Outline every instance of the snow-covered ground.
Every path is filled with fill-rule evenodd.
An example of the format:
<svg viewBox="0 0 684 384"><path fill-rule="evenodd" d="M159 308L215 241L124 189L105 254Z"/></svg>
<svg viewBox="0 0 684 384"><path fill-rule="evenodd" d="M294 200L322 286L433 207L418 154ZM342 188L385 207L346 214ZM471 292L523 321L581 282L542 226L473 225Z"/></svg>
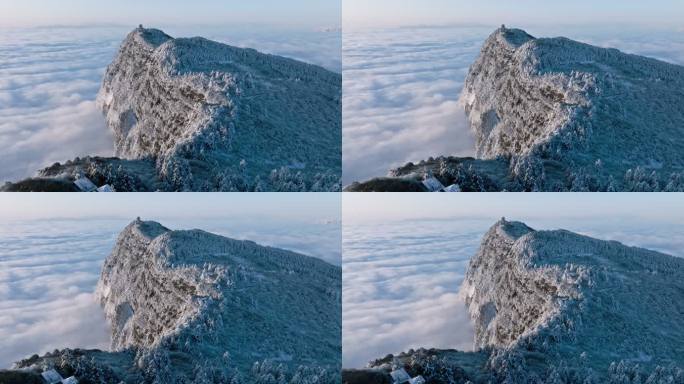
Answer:
<svg viewBox="0 0 684 384"><path fill-rule="evenodd" d="M484 234L499 218L494 215L466 215L449 219L429 219L430 215L438 214L416 200L414 205L429 218L421 220L395 219L380 224L376 222L347 224L347 216L343 228L343 367L363 367L369 360L417 347L471 349L473 344L473 331L464 303L458 300L457 294L470 258L474 255ZM545 211L559 211L558 217L553 219L524 218L525 223L536 229L556 229L561 228L600 239L618 241L627 245L643 247L684 258L684 233L679 225L672 224L667 220L644 219L632 220L602 217L601 212L585 213L595 219L564 219L561 207L546 205ZM402 212L411 211L410 207L395 207ZM510 203L515 206L514 198Z"/></svg>
<svg viewBox="0 0 684 384"><path fill-rule="evenodd" d="M52 27L12 29L0 29L0 165L0 182L13 181L33 175L35 171L53 163L85 154L96 155L112 155L114 149L112 139L101 113L96 107L94 102L105 68L111 61L124 37L135 25L116 27ZM261 51L285 56L320 65L337 72L341 72L341 40L339 31L297 30L271 30L257 26L203 27L179 27L158 25L173 36L199 36L237 46L254 48Z"/></svg>
<svg viewBox="0 0 684 384"><path fill-rule="evenodd" d="M108 349L110 336L102 310L92 297L104 259L112 251L117 235L135 217L124 219L45 220L25 221L4 220L0 225L0 338L2 345L0 352L0 369L8 367L14 361L34 353L45 353L56 348L73 347ZM165 225L173 229L197 228L237 239L250 239L262 244L288 249L321 258L336 265L340 265L340 225L334 219L331 223L294 221L282 219L246 221L232 217L224 220L159 220Z"/></svg>
<svg viewBox="0 0 684 384"><path fill-rule="evenodd" d="M497 26L481 27L430 27L348 31L343 33L343 57L344 63L343 94L343 184L385 175L389 169L406 163L440 155L471 156L475 154L475 142L457 100L469 67L477 56L482 43ZM684 64L684 31L631 30L623 26L539 27L524 25L508 26L522 28L532 35L545 37L562 36L601 47L610 47L678 64Z"/></svg>

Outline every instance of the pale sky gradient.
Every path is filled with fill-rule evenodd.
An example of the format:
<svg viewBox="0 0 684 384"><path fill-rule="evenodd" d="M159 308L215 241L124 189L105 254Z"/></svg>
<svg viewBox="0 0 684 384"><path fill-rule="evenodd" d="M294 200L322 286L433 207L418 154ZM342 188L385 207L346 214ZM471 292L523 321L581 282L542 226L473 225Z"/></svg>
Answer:
<svg viewBox="0 0 684 384"><path fill-rule="evenodd" d="M0 217L4 219L21 220L68 218L80 219L97 218L117 218L130 219L139 216L144 219L162 220L167 219L186 219L265 220L272 219L311 222L339 222L341 196L337 193L110 193L73 194L65 193L18 193L16 194L1 194L0 199Z"/></svg>
<svg viewBox="0 0 684 384"><path fill-rule="evenodd" d="M389 221L406 221L424 219L488 218L495 221L502 216L512 220L523 221L533 219L583 219L589 222L619 220L653 220L663 223L684 225L684 195L674 193L467 193L463 194L439 193L384 193L380 194L364 193L344 193L342 201L342 219L344 224L384 222Z"/></svg>
<svg viewBox="0 0 684 384"><path fill-rule="evenodd" d="M182 25L206 25L259 24L277 27L323 28L340 26L341 4L340 0L251 0L247 1L235 0L128 0L106 1L78 0L0 0L0 27L47 25L90 25L115 24L136 25L140 23L147 25L173 24Z"/></svg>
<svg viewBox="0 0 684 384"><path fill-rule="evenodd" d="M562 24L576 25L581 24L627 24L645 26L672 27L684 27L684 2L680 0L569 0L563 1L533 0L373 0L343 0L343 28L356 28L456 24L474 24L497 25L504 23L513 26L523 26L533 24L551 25Z"/></svg>

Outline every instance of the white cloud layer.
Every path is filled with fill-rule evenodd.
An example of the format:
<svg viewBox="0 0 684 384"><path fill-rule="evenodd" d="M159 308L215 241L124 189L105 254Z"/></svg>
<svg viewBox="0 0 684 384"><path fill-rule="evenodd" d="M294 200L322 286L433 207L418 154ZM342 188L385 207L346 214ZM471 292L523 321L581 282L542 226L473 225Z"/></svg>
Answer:
<svg viewBox="0 0 684 384"><path fill-rule="evenodd" d="M436 28L401 28L388 30L347 32L343 33L343 180L345 184L374 176L382 176L392 167L438 154L447 154L465 156L474 154L474 140L469 131L463 110L456 103L469 67L477 55L481 44L490 29Z"/></svg>
<svg viewBox="0 0 684 384"><path fill-rule="evenodd" d="M441 155L474 156L474 139L467 125L463 110L456 104L470 65L478 55L481 45L495 27L487 27L423 27L346 31L343 35L343 180L344 184L386 174L389 169L406 163ZM617 48L629 52L648 56L674 63L684 64L684 35L681 31L647 32L622 28L574 27L533 27L526 30L537 37L563 36L601 46Z"/></svg>
<svg viewBox="0 0 684 384"><path fill-rule="evenodd" d="M0 181L13 180L32 175L39 169L58 161L62 161L86 154L111 155L113 151L112 141L100 112L95 108L94 99L99 87L104 68L113 56L120 39L120 32L112 29L100 29L95 31L87 29L45 28L2 30L0 40L0 163L4 165L0 170Z"/></svg>
<svg viewBox="0 0 684 384"><path fill-rule="evenodd" d="M464 303L457 298L457 293L469 260L476 250L479 238L488 224L481 222L471 228L455 221L419 221L400 223L387 223L381 226L369 225L343 225L343 367L364 367L369 360L419 347L454 348L471 351L473 343L473 330L465 311Z"/></svg>
<svg viewBox="0 0 684 384"><path fill-rule="evenodd" d="M381 225L363 224L343 225L343 367L363 367L370 360L414 348L453 348L463 350L472 350L473 330L463 302L458 300L457 293L470 258L474 255L485 232L496 219L454 219L400 221L386 222ZM679 226L643 220L638 222L596 217L596 221L555 219L527 221L535 229L566 229L602 239L620 241L628 245L643 247L683 257L684 236Z"/></svg>
<svg viewBox="0 0 684 384"><path fill-rule="evenodd" d="M38 170L57 161L64 161L83 155L113 155L113 142L100 111L96 107L94 102L105 69L116 53L119 45L133 27L43 27L39 28L0 29L0 165L0 181L12 181L32 175ZM286 56L320 65L335 71L341 71L341 40L339 32L303 31L279 31L253 27L211 28L169 27L165 32L180 37L199 35L234 45L254 48L262 51Z"/></svg>
<svg viewBox="0 0 684 384"><path fill-rule="evenodd" d="M41 354L59 348L71 347L109 349L109 330L102 311L93 294L105 257L110 253L118 234L129 221L123 220L87 220L7 221L0 223L0 341L0 369L9 367L13 362L35 353ZM278 222L242 222L234 220L186 220L160 221L172 229L200 228L237 239L249 239L259 243L298 251L340 265L340 224Z"/></svg>

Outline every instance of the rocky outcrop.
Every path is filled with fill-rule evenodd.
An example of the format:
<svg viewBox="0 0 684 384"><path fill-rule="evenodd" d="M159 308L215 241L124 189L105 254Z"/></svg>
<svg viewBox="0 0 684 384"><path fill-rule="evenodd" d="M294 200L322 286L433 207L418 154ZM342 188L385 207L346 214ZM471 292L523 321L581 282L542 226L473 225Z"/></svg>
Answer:
<svg viewBox="0 0 684 384"><path fill-rule="evenodd" d="M530 239L540 235L522 223L502 221L493 226L483 238L479 251L471 261L461 289L475 326L475 344L476 348L497 347L508 347L554 322L563 325L569 325L567 321L558 321L556 317L568 315L562 312L582 297L581 286L589 284L588 270L580 264L573 262L573 256L565 260L568 264L558 267L533 258L539 255L536 246L556 246L544 243L544 239L536 240ZM569 329L558 329L557 335L566 334ZM585 252L583 247L572 252ZM517 243L521 237L529 236Z"/></svg>
<svg viewBox="0 0 684 384"><path fill-rule="evenodd" d="M112 330L112 352L76 350L57 351L41 357L36 356L16 364L15 368L35 372L53 368L63 375L73 375L84 382L169 383L260 383L272 379L278 382L297 384L312 382L333 383L340 381L341 349L341 269L318 259L288 251L224 237L198 230L172 231L158 223L138 219L127 226L120 234L111 255L105 260L96 292Z"/></svg>
<svg viewBox="0 0 684 384"><path fill-rule="evenodd" d="M442 382L422 373L426 368L440 366L463 378L454 382L557 383L679 383L684 380L684 347L679 341L684 337L684 324L681 320L684 312L684 259L610 241L602 241L562 230L536 231L522 223L502 219L486 233L476 254L471 260L460 291L474 324L476 352L471 353L423 349L371 362L370 367L388 370L398 365L424 375L431 382Z"/></svg>
<svg viewBox="0 0 684 384"><path fill-rule="evenodd" d="M481 158L495 158L499 156L524 156L551 142L564 142L565 150L577 145L579 141L588 136L589 124L587 120L591 104L591 95L596 93L596 78L588 71L564 70L560 64L573 68L572 62L578 64L579 56L589 64L598 58L603 64L611 57L595 48L566 39L536 39L522 30L502 27L486 40L479 56L470 68L461 96L471 127L475 133L477 155ZM591 56L598 56L592 61Z"/></svg>
<svg viewBox="0 0 684 384"><path fill-rule="evenodd" d="M502 27L493 33L485 42L478 57L469 70L460 99L476 138L476 151L479 161L495 163L506 161L507 174L503 177L481 170L478 177L495 180L495 190L522 191L683 191L684 147L684 67L610 49L595 47L565 38L535 38L521 30ZM423 177L424 167L411 165L411 173L406 172L407 166L391 172L391 176L416 179ZM455 181L454 175L463 159L449 158L450 172L439 175L444 185ZM363 190L361 185L351 186L350 190Z"/></svg>
<svg viewBox="0 0 684 384"><path fill-rule="evenodd" d="M23 185L33 185L41 191L46 177L69 181L82 177L101 178L109 185L119 184L119 190L128 191L166 190L185 191L339 191L341 172L341 74L295 60L219 43L202 38L173 38L159 30L140 27L130 33L123 42L115 59L107 68L97 100L113 133L116 158L87 161L80 159L53 166L40 172L39 178ZM141 180L130 188L121 178ZM17 190L15 186L6 186L5 190Z"/></svg>

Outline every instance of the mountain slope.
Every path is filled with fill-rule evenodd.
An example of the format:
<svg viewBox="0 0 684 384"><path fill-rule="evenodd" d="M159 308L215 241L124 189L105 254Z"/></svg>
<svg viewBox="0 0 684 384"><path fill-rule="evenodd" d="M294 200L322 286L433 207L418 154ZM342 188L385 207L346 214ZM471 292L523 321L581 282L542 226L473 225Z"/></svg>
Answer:
<svg viewBox="0 0 684 384"><path fill-rule="evenodd" d="M533 38L523 31L504 27L491 36L484 45L481 54L471 67L461 97L477 139L477 153L484 158L493 158L502 155L522 156L531 155L573 162L575 167L592 167L599 159L609 174L622 175L629 169L639 166L664 172L681 171L684 166L684 111L679 107L684 105L684 67L610 49L596 47L563 38Z"/></svg>
<svg viewBox="0 0 684 384"><path fill-rule="evenodd" d="M155 157L163 177L173 179L177 162L200 161L221 171L246 172L250 178L258 176L267 180L272 169L288 168L300 170L309 178L318 173L332 172L338 175L341 161L341 116L340 112L341 76L319 67L276 56L263 54L251 49L236 48L201 38L174 39L158 30L139 28L128 35L115 59L105 74L98 101L115 136L116 152L121 157L133 159ZM203 169L190 163L190 172L195 175ZM182 184L186 180L174 180Z"/></svg>
<svg viewBox="0 0 684 384"><path fill-rule="evenodd" d="M501 348L529 355L542 354L546 364L556 365L562 362L571 368L588 367L604 373L613 361L637 362L646 367L674 365L684 366L684 346L676 340L684 338L684 278L684 259L608 241L602 241L564 231L535 231L521 223L502 220L487 233L477 254L471 261L461 289L475 326L475 345L480 348Z"/></svg>
<svg viewBox="0 0 684 384"><path fill-rule="evenodd" d="M301 364L337 367L340 360L341 304L340 269L317 259L278 249L260 246L252 242L233 240L201 231L171 231L154 222L135 221L119 235L116 246L104 264L98 291L107 318L112 325L112 346L116 351L130 347L147 348L162 347L182 350L197 359L220 360L227 351L230 355L230 361L244 368L249 368L257 360L279 361L295 367Z"/></svg>

